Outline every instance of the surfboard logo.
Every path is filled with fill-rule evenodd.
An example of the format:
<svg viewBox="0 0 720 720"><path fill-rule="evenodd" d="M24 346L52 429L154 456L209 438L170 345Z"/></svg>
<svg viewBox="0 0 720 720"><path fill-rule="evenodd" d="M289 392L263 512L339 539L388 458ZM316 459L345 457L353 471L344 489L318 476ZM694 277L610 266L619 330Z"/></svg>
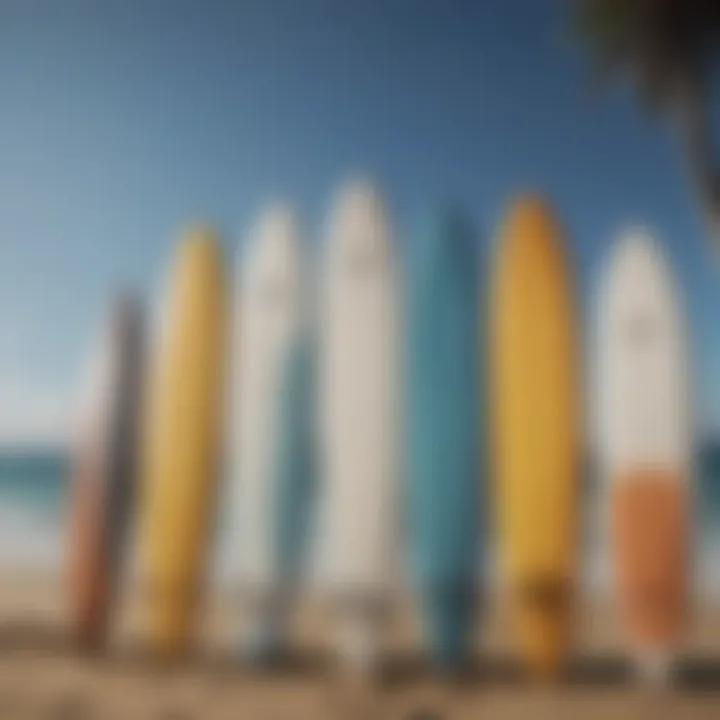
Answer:
<svg viewBox="0 0 720 720"><path fill-rule="evenodd" d="M549 577L534 577L519 584L516 593L521 604L534 608L544 615L563 616L570 611L572 600L572 584L568 579Z"/></svg>
<svg viewBox="0 0 720 720"><path fill-rule="evenodd" d="M652 346L657 338L657 327L653 317L646 314L637 314L629 319L626 330L628 339L634 347L647 349Z"/></svg>

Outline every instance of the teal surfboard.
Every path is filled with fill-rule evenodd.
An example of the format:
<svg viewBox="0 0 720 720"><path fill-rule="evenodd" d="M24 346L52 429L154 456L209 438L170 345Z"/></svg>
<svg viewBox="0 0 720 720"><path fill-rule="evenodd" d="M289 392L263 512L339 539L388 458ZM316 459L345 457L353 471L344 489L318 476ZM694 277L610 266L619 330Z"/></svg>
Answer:
<svg viewBox="0 0 720 720"><path fill-rule="evenodd" d="M406 307L407 320L406 375L406 424L408 459L408 524L411 567L423 614L430 657L441 669L452 670L466 662L472 638L479 556L480 521L479 434L479 361L478 266L474 232L462 217L451 212L437 213L415 236L409 248Z"/></svg>

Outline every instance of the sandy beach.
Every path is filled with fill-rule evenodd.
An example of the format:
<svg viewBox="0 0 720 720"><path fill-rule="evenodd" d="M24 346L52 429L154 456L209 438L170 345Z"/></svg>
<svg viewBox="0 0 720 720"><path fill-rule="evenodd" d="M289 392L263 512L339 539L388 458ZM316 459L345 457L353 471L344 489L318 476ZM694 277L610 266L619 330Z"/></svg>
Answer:
<svg viewBox="0 0 720 720"><path fill-rule="evenodd" d="M230 593L217 591L207 597L197 651L174 666L156 666L144 656L137 642L137 608L140 598L130 592L123 598L110 646L100 658L79 656L67 641L60 581L46 574L5 573L0 608L0 718L160 718L171 720L242 718L262 719L367 717L372 718L527 718L720 718L720 607L697 609L674 687L661 691L643 691L633 678L623 652L619 630L607 602L583 603L578 614L576 644L564 679L553 687L534 687L523 680L511 651L509 627L499 598L487 603L478 628L478 660L462 679L449 686L423 667L412 608L397 611L391 638L388 666L381 682L371 689L354 687L337 675L327 650L329 631L323 611L308 601L299 614L296 632L297 659L274 673L251 673L233 659L233 641L237 636L240 612Z"/></svg>

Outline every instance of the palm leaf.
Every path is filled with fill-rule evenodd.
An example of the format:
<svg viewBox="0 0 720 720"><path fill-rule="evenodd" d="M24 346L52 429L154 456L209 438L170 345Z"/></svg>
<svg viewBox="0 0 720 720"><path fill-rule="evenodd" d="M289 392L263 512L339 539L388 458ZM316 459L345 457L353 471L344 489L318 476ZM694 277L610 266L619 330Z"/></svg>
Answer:
<svg viewBox="0 0 720 720"><path fill-rule="evenodd" d="M701 78L720 56L720 2L716 0L573 0L573 25L576 33L587 46L593 62L595 78L607 79L619 74L626 74L633 78L643 104L651 108L661 107L672 94L672 89L679 73L691 73Z"/></svg>

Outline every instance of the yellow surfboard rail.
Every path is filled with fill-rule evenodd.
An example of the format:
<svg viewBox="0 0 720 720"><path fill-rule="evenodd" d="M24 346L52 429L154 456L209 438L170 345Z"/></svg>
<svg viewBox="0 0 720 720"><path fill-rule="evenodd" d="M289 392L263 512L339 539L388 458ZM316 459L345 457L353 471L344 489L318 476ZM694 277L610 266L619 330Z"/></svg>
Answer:
<svg viewBox="0 0 720 720"><path fill-rule="evenodd" d="M493 419L494 490L496 500L501 566L507 580L513 623L524 659L535 676L550 677L557 672L569 639L578 550L580 434L578 340L576 330L576 306L572 279L558 223L543 199L525 196L512 206L501 232L497 253L491 313L491 396Z"/></svg>

